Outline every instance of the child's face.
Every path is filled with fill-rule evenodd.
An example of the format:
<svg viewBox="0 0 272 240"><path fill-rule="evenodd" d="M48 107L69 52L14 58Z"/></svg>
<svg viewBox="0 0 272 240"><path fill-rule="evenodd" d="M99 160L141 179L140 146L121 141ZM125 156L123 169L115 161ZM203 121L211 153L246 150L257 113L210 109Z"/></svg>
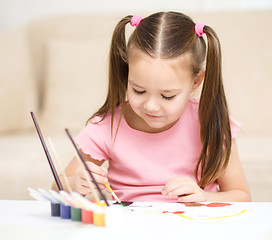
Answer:
<svg viewBox="0 0 272 240"><path fill-rule="evenodd" d="M155 132L163 131L173 126L183 113L191 93L194 88L194 79L188 64L188 57L184 56L177 59L155 59L139 51L131 50L128 63L129 67L127 95L130 105L133 111Z"/></svg>

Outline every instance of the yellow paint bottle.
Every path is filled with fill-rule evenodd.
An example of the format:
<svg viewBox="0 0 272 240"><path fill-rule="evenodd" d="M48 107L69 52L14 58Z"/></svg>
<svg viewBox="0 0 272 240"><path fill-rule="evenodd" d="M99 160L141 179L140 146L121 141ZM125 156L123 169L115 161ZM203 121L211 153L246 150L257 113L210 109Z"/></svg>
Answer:
<svg viewBox="0 0 272 240"><path fill-rule="evenodd" d="M93 215L93 224L96 226L105 226L105 215L104 211L103 213L94 212ZM104 202L102 203L96 203L96 204L104 209L106 205Z"/></svg>

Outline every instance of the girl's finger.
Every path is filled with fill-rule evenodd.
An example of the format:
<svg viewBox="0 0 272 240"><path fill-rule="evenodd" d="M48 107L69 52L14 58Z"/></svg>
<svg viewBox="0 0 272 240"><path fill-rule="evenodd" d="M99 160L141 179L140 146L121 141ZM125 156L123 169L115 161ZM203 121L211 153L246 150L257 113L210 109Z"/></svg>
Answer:
<svg viewBox="0 0 272 240"><path fill-rule="evenodd" d="M83 180L79 182L78 185L79 187L76 189L80 191L80 193L85 193L85 194L87 193L88 194L92 192L92 190L90 186L88 181L84 180ZM104 184L98 184L101 190L105 190L105 188L106 188ZM95 185L96 184L91 183L93 184L93 188L96 189L97 189Z"/></svg>
<svg viewBox="0 0 272 240"><path fill-rule="evenodd" d="M86 195L91 193L91 189L88 187L86 187L82 185L81 185L77 188L77 192L78 192L83 195Z"/></svg>
<svg viewBox="0 0 272 240"><path fill-rule="evenodd" d="M103 176L93 172L92 174L98 184L102 184L102 185L107 183L108 181L107 177L105 176ZM84 171L86 172L82 175L85 177L85 175L86 173L89 178L91 182L92 180L91 176L89 176L89 174L85 169ZM86 178L84 178L85 179L86 181Z"/></svg>
<svg viewBox="0 0 272 240"><path fill-rule="evenodd" d="M197 199L196 200L196 195L194 194L190 194L186 195L183 195L178 198L178 202L197 202L202 201Z"/></svg>
<svg viewBox="0 0 272 240"><path fill-rule="evenodd" d="M95 179L98 183L104 184L108 182L108 180L106 176L107 175L103 175L103 176L99 174L98 174L95 172L91 171L92 174ZM92 179L87 170L83 170L81 169L78 173L79 176L83 179L87 181L87 179L86 178L90 179L92 182Z"/></svg>
<svg viewBox="0 0 272 240"><path fill-rule="evenodd" d="M92 173L94 173L98 175L105 176L107 175L107 171L106 168L98 166L95 164L91 162L86 162L87 165Z"/></svg>
<svg viewBox="0 0 272 240"><path fill-rule="evenodd" d="M162 194L166 196L172 191L178 187L178 184L176 183L172 180L170 180L163 188L161 192L162 192Z"/></svg>
<svg viewBox="0 0 272 240"><path fill-rule="evenodd" d="M166 196L171 192L178 188L180 188L187 185L191 185L190 184L192 180L186 177L177 177L170 180L170 181L166 183L167 184L163 187L162 192L162 194Z"/></svg>
<svg viewBox="0 0 272 240"><path fill-rule="evenodd" d="M168 195L166 196L173 197L184 196L189 195L193 193L194 193L194 189L190 186L186 185L188 186L184 186L180 187L180 186L175 189L171 190L173 191L168 192Z"/></svg>

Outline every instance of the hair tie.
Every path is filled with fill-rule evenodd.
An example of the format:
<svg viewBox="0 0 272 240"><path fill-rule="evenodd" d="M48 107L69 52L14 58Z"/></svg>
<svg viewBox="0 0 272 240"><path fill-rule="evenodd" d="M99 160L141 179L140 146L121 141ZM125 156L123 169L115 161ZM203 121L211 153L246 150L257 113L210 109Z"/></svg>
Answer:
<svg viewBox="0 0 272 240"><path fill-rule="evenodd" d="M132 17L130 22L131 26L135 26L138 27L138 26L142 20L142 17L137 15L133 15L133 17Z"/></svg>
<svg viewBox="0 0 272 240"><path fill-rule="evenodd" d="M203 33L203 28L207 25L199 22L198 21L195 25L195 30L196 34L200 37L202 36L204 32Z"/></svg>

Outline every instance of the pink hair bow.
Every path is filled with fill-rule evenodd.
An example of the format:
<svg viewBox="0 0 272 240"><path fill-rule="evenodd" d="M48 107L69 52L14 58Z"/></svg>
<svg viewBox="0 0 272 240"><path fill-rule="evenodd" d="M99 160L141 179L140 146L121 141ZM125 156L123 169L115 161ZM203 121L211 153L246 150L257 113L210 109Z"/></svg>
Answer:
<svg viewBox="0 0 272 240"><path fill-rule="evenodd" d="M139 23L142 21L142 17L137 15L134 15L131 19L130 24L132 25L130 26L134 26L138 27Z"/></svg>
<svg viewBox="0 0 272 240"><path fill-rule="evenodd" d="M203 28L207 25L202 23L197 22L195 25L195 30L196 34L200 37L202 36L204 32L203 33Z"/></svg>

